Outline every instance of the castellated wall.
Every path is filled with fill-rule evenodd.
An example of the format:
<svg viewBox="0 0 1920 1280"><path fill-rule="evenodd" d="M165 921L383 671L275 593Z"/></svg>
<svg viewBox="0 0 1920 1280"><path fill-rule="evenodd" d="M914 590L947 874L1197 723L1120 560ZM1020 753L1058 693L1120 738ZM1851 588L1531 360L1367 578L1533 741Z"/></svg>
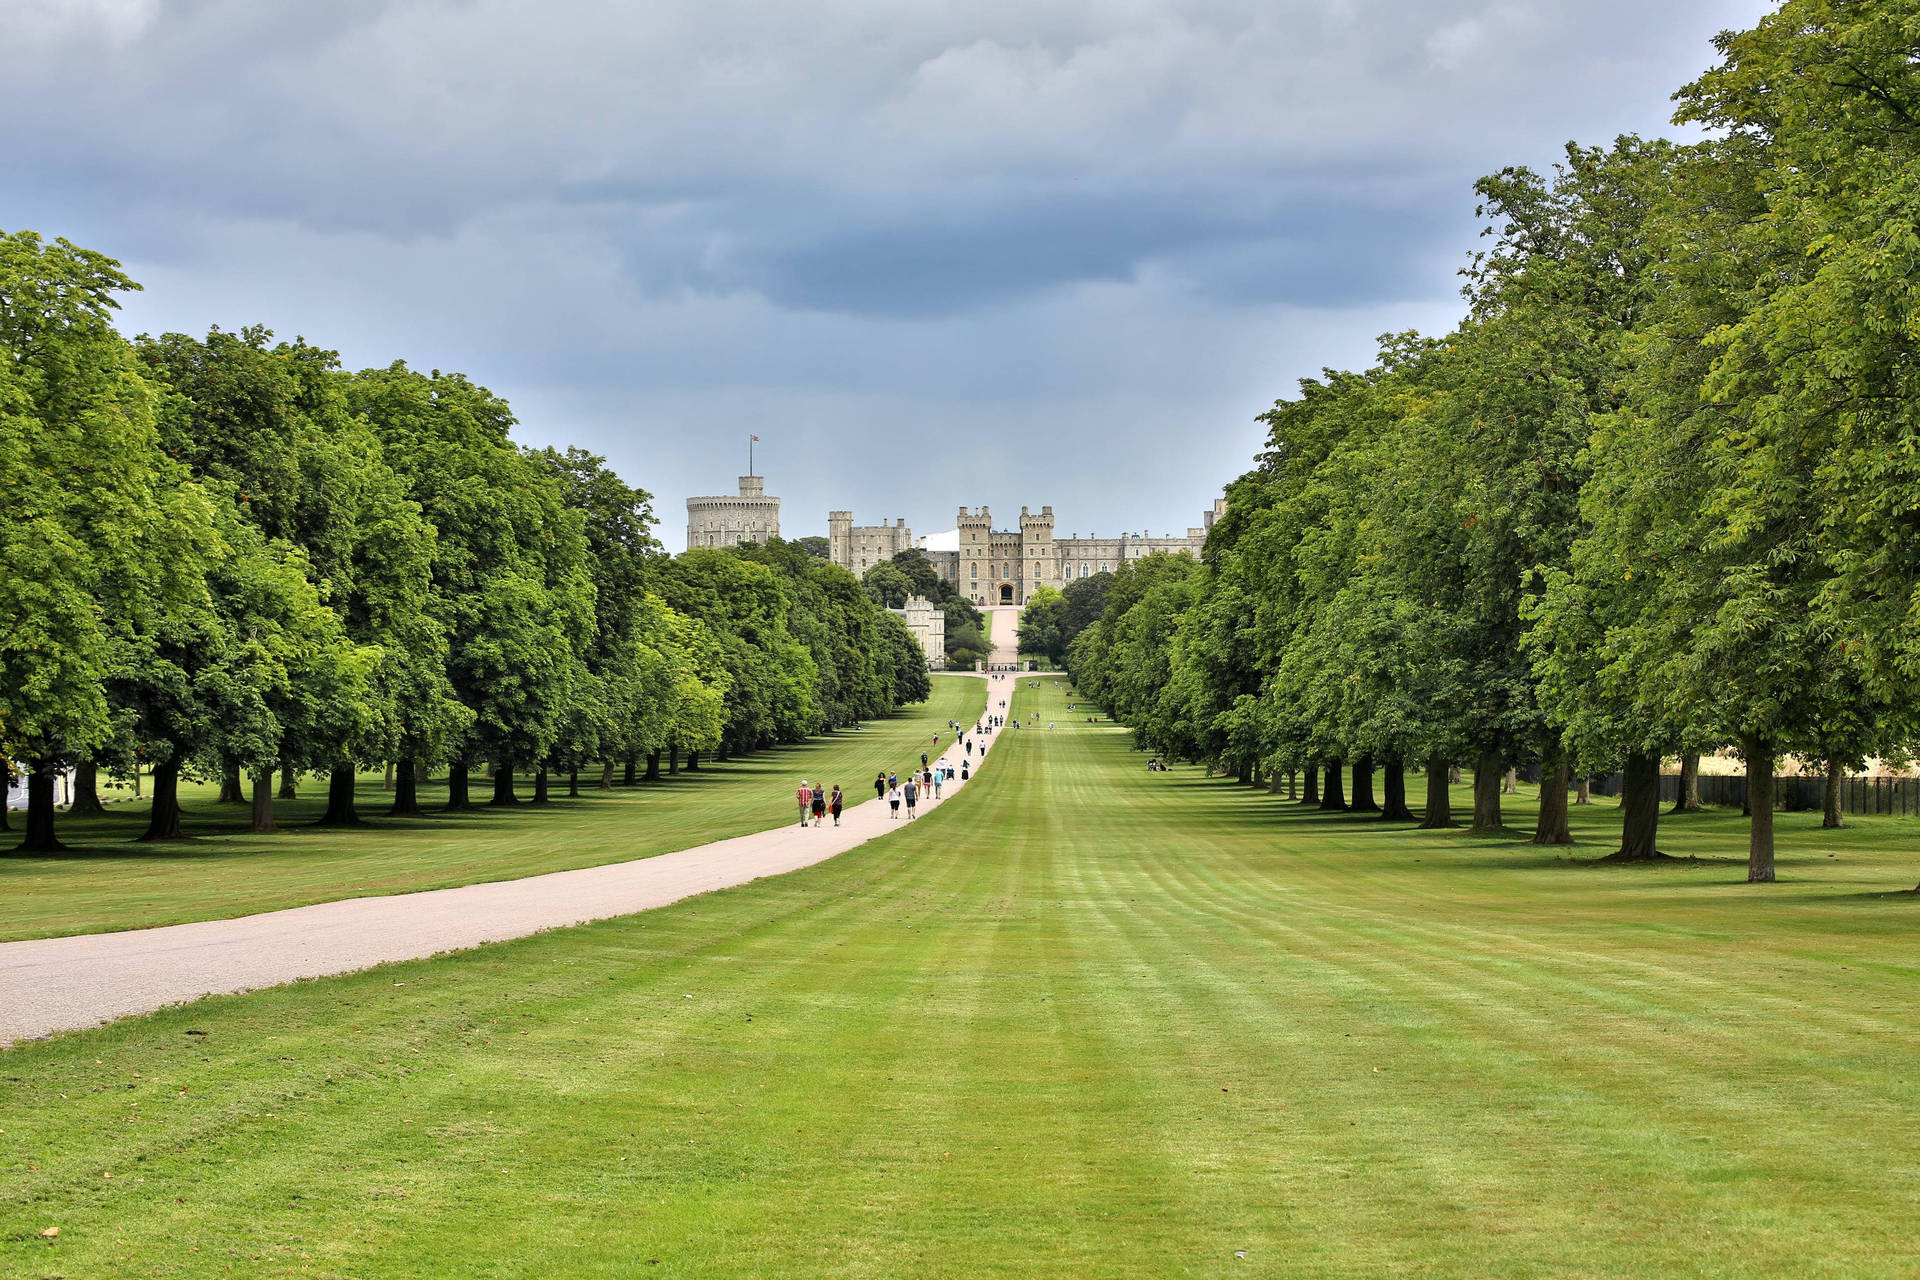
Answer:
<svg viewBox="0 0 1920 1280"><path fill-rule="evenodd" d="M828 515L830 561L860 576L874 565L889 560L896 554L914 547L913 533L899 517L890 525L855 526L852 511L832 511Z"/></svg>

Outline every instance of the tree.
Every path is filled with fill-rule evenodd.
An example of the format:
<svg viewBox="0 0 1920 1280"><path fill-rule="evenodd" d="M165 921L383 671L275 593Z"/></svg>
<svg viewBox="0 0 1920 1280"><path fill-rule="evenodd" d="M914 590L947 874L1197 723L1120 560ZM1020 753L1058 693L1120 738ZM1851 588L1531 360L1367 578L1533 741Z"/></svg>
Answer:
<svg viewBox="0 0 1920 1280"><path fill-rule="evenodd" d="M1066 608L1064 596L1055 588L1041 587L1029 595L1027 603L1020 616L1016 634L1019 652L1043 657L1051 666L1059 666L1064 662L1069 641L1065 628Z"/></svg>
<svg viewBox="0 0 1920 1280"><path fill-rule="evenodd" d="M880 562L870 567L862 577L863 586L875 603L885 609L901 609L915 592L912 580L900 569L890 562Z"/></svg>
<svg viewBox="0 0 1920 1280"><path fill-rule="evenodd" d="M579 658L594 638L595 615L583 513L568 508L560 483L519 452L508 438L514 420L507 404L459 374L419 374L400 363L360 373L348 386L349 403L378 434L386 457L436 530L429 611L448 636L447 673L455 695L468 712L468 727L450 741L449 807L469 806L468 774L473 759L493 761L496 804L514 803L514 766L540 762L555 744L570 705ZM419 752L432 746L431 735L411 730L403 735L405 749ZM402 757L400 770L414 768L415 757Z"/></svg>
<svg viewBox="0 0 1920 1280"><path fill-rule="evenodd" d="M50 245L25 231L0 234L0 561L10 567L0 580L0 756L23 764L28 778L29 808L23 850L54 850L54 779L59 770L88 758L108 742L114 722L103 684L115 657L115 631L134 613L167 608L189 589L195 578L197 541L192 532L170 527L167 495L177 474L160 453L155 416L157 396L111 323L116 294L137 288L113 260L60 239Z"/></svg>

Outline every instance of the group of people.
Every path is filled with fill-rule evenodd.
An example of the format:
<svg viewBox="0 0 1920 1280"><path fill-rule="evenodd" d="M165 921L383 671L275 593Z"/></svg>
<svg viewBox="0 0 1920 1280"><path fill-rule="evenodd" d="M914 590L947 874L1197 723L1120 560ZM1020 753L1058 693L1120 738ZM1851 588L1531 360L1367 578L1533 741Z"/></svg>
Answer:
<svg viewBox="0 0 1920 1280"><path fill-rule="evenodd" d="M888 801L891 817L898 820L903 804L908 820L913 820L922 801L940 799L946 783L957 778L963 782L970 778L974 742L959 723L950 721L949 725L963 751L963 758L958 766L931 759L930 751L921 752L920 770L917 774L909 770L903 781L898 772L884 771L877 773L873 783L877 798ZM816 787L802 778L796 793L800 825L818 827L829 813L837 827L845 804L840 785ZM976 722L973 732L976 737L991 732L991 727ZM937 751L941 734L933 733L932 748Z"/></svg>

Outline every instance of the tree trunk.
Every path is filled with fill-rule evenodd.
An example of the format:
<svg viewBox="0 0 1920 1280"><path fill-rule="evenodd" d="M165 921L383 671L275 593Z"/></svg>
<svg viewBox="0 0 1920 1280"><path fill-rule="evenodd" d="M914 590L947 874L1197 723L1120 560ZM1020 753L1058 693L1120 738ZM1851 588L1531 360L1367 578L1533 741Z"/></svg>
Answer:
<svg viewBox="0 0 1920 1280"><path fill-rule="evenodd" d="M1242 785L1252 785L1254 774L1252 763L1241 763L1236 770L1236 781Z"/></svg>
<svg viewBox="0 0 1920 1280"><path fill-rule="evenodd" d="M1549 741L1543 754L1538 819L1532 843L1543 845L1562 845L1574 843L1570 834L1567 796L1570 765L1562 744L1557 741Z"/></svg>
<svg viewBox="0 0 1920 1280"><path fill-rule="evenodd" d="M549 803L549 770L543 766L536 771L534 779L534 792L531 803L537 805L544 805Z"/></svg>
<svg viewBox="0 0 1920 1280"><path fill-rule="evenodd" d="M1267 788L1268 794L1276 796L1282 795L1285 789L1285 779L1280 771L1274 770L1267 777Z"/></svg>
<svg viewBox="0 0 1920 1280"><path fill-rule="evenodd" d="M40 853L61 851L65 847L57 840L55 832L55 818L56 798L55 794L56 772L49 768L39 765L27 776L28 806L24 838L18 849L22 852Z"/></svg>
<svg viewBox="0 0 1920 1280"><path fill-rule="evenodd" d="M1577 805L1589 805L1591 796L1590 779L1583 774L1578 780L1576 794L1574 802Z"/></svg>
<svg viewBox="0 0 1920 1280"><path fill-rule="evenodd" d="M1622 815L1622 843L1616 857L1622 860L1649 860L1658 857L1657 832L1660 809L1659 786L1659 756L1647 753L1627 755L1623 766Z"/></svg>
<svg viewBox="0 0 1920 1280"><path fill-rule="evenodd" d="M1501 791L1504 774L1504 764L1500 751L1484 748L1476 757L1473 787L1474 809L1473 823L1468 834L1504 832L1501 809Z"/></svg>
<svg viewBox="0 0 1920 1280"><path fill-rule="evenodd" d="M727 742L723 740L716 746L714 757L717 762L728 762L733 758Z"/></svg>
<svg viewBox="0 0 1920 1280"><path fill-rule="evenodd" d="M70 817L88 817L104 815L105 810L98 793L97 765L92 759L81 761L76 767L74 788L68 812Z"/></svg>
<svg viewBox="0 0 1920 1280"><path fill-rule="evenodd" d="M137 760L132 774L133 792L136 798L141 798L143 794L142 785L142 771ZM4 759L0 759L0 768L4 768Z"/></svg>
<svg viewBox="0 0 1920 1280"><path fill-rule="evenodd" d="M689 772L698 771L700 767L700 752L696 751L689 751L686 767Z"/></svg>
<svg viewBox="0 0 1920 1280"><path fill-rule="evenodd" d="M579 780L579 769L570 769L569 774L568 794L569 798L576 798L580 797Z"/></svg>
<svg viewBox="0 0 1920 1280"><path fill-rule="evenodd" d="M393 792L395 785L395 765L393 761L386 761L382 790L388 792Z"/></svg>
<svg viewBox="0 0 1920 1280"><path fill-rule="evenodd" d="M1748 882L1766 883L1775 881L1774 852L1774 764L1773 743L1749 738L1743 745L1747 763L1750 830Z"/></svg>
<svg viewBox="0 0 1920 1280"><path fill-rule="evenodd" d="M336 762L329 775L328 784L328 799L326 809L316 825L327 826L358 826L361 821L356 805L355 788L358 772L351 761Z"/></svg>
<svg viewBox="0 0 1920 1280"><path fill-rule="evenodd" d="M669 749L669 775L676 775L680 772L679 761L679 749L678 744L672 744Z"/></svg>
<svg viewBox="0 0 1920 1280"><path fill-rule="evenodd" d="M470 809L472 805L470 796L469 763L464 756L450 762L448 780L448 795L447 810L458 811Z"/></svg>
<svg viewBox="0 0 1920 1280"><path fill-rule="evenodd" d="M1518 794L1518 777L1517 768L1509 768L1505 773L1502 786L1502 795Z"/></svg>
<svg viewBox="0 0 1920 1280"><path fill-rule="evenodd" d="M629 787L636 785L636 758L630 755L624 760L622 785Z"/></svg>
<svg viewBox="0 0 1920 1280"><path fill-rule="evenodd" d="M176 760L154 765L152 795L148 828L137 840L144 842L159 842L182 839L181 814L178 799L178 784L179 766Z"/></svg>
<svg viewBox="0 0 1920 1280"><path fill-rule="evenodd" d="M281 769L281 777L278 798L282 800L294 800L298 798L298 791L297 786L298 776L295 770L289 767Z"/></svg>
<svg viewBox="0 0 1920 1280"><path fill-rule="evenodd" d="M1844 779L1844 764L1838 760L1828 760L1826 768L1824 790L1822 828L1836 829L1843 827L1841 786Z"/></svg>
<svg viewBox="0 0 1920 1280"><path fill-rule="evenodd" d="M1425 812L1419 829L1443 829L1458 826L1451 814L1449 779L1451 775L1450 766L1444 758L1437 755L1429 757L1426 767L1426 793Z"/></svg>
<svg viewBox="0 0 1920 1280"><path fill-rule="evenodd" d="M59 774L47 768L39 768L27 776L27 835L19 843L19 852L26 854L57 854L66 847L54 833L54 782Z"/></svg>
<svg viewBox="0 0 1920 1280"><path fill-rule="evenodd" d="M418 799L418 788L419 774L412 759L403 758L396 762L394 800L389 812L389 816L402 817L421 816L422 812Z"/></svg>
<svg viewBox="0 0 1920 1280"><path fill-rule="evenodd" d="M1299 800L1299 777L1297 772L1290 769L1287 773L1287 799L1295 801Z"/></svg>
<svg viewBox="0 0 1920 1280"><path fill-rule="evenodd" d="M1461 772L1457 764L1449 764L1447 775L1448 786L1459 785L1462 780Z"/></svg>
<svg viewBox="0 0 1920 1280"><path fill-rule="evenodd" d="M1412 821L1414 817L1406 802L1405 773L1404 761L1396 757L1387 761L1384 766L1384 803L1381 815L1383 821L1401 822Z"/></svg>
<svg viewBox="0 0 1920 1280"><path fill-rule="evenodd" d="M1347 807L1343 792L1342 773L1340 762L1330 760L1325 764L1319 808L1324 811L1345 811Z"/></svg>
<svg viewBox="0 0 1920 1280"><path fill-rule="evenodd" d="M519 803L515 790L515 777L513 763L509 760L502 760L494 763L493 771L494 791L490 803L494 806L512 806Z"/></svg>
<svg viewBox="0 0 1920 1280"><path fill-rule="evenodd" d="M1692 753L1680 755L1680 770L1675 801L1669 814L1677 814L1701 810L1698 781L1699 771L1699 754Z"/></svg>
<svg viewBox="0 0 1920 1280"><path fill-rule="evenodd" d="M273 809L273 770L269 768L260 768L253 771L251 811L249 831L256 834L266 834L276 832ZM283 778L289 775L283 770Z"/></svg>
<svg viewBox="0 0 1920 1280"><path fill-rule="evenodd" d="M0 752L0 832L10 831L11 827L9 819L7 799L13 776L11 760Z"/></svg>
<svg viewBox="0 0 1920 1280"><path fill-rule="evenodd" d="M1352 764L1352 792L1350 809L1355 812L1378 812L1380 807L1375 799L1373 786L1374 764L1371 755L1364 755Z"/></svg>
<svg viewBox="0 0 1920 1280"><path fill-rule="evenodd" d="M645 782L658 782L661 776L660 769L660 758L658 750L647 754L644 778Z"/></svg>
<svg viewBox="0 0 1920 1280"><path fill-rule="evenodd" d="M240 768L236 761L223 761L221 786L217 802L221 804L245 805L248 803Z"/></svg>
<svg viewBox="0 0 1920 1280"><path fill-rule="evenodd" d="M1304 771L1305 778L1303 794L1301 798L1301 802L1308 805L1318 805L1320 799L1319 792L1319 773L1317 765L1308 765Z"/></svg>
<svg viewBox="0 0 1920 1280"><path fill-rule="evenodd" d="M614 789L614 774L615 766L613 761L607 760L602 763L601 777L598 785L599 789L605 790Z"/></svg>

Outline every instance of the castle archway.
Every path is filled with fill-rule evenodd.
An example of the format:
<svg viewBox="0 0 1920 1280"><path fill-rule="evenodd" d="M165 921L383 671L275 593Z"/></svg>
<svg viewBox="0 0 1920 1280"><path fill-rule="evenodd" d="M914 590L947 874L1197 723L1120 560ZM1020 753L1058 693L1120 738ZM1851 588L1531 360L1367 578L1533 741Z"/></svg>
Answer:
<svg viewBox="0 0 1920 1280"><path fill-rule="evenodd" d="M1000 601L1002 605L1009 605L1013 603L1013 588L1009 585L1002 585L1000 588Z"/></svg>

